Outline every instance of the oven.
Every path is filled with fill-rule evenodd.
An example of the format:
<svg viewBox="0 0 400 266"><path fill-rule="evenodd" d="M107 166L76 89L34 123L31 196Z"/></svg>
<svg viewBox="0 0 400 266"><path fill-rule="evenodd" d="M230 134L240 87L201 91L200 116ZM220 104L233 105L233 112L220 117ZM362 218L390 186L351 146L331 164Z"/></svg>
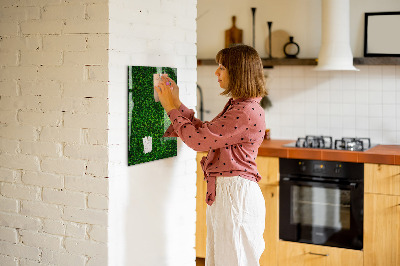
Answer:
<svg viewBox="0 0 400 266"><path fill-rule="evenodd" d="M360 250L363 248L363 223L364 165L359 163L328 161L293 159L279 158L280 177L279 236L281 240Z"/></svg>

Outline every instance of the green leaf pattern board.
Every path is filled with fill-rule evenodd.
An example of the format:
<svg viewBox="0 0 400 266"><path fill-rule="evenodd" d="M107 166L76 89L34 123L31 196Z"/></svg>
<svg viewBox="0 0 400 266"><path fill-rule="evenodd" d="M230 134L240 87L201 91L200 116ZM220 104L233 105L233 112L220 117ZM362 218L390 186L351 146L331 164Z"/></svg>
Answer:
<svg viewBox="0 0 400 266"><path fill-rule="evenodd" d="M128 69L128 165L133 165L175 156L177 155L177 137L163 137L164 133L171 124L171 122L160 102L156 102L155 97L154 84L155 74L162 75L168 74L171 79L177 82L177 69L168 67L133 66L129 66Z"/></svg>

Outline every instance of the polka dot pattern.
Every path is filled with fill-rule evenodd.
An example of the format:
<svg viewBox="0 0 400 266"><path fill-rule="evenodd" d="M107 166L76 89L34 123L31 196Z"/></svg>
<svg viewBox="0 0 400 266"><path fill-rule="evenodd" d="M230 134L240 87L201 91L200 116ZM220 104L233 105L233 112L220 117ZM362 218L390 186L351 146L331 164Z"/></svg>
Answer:
<svg viewBox="0 0 400 266"><path fill-rule="evenodd" d="M207 185L206 203L211 206L215 199L215 179L219 176L239 176L257 182L261 179L256 166L255 159L257 157L258 149L264 138L266 126L265 123L265 113L260 105L261 97L256 98L240 99L233 100L231 97L222 111L211 121L204 122L194 117L194 111L182 104L178 109L173 109L167 114L172 123L165 133L163 137L180 137L185 144L196 151L209 151L207 156L202 158L201 163Z"/></svg>

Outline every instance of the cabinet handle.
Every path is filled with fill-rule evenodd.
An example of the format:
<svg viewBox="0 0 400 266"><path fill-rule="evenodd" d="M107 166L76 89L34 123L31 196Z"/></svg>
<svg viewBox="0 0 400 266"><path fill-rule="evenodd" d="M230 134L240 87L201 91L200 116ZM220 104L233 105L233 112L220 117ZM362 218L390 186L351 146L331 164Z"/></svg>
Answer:
<svg viewBox="0 0 400 266"><path fill-rule="evenodd" d="M329 254L325 254L317 253L309 252L309 254L314 255L325 256L329 256Z"/></svg>

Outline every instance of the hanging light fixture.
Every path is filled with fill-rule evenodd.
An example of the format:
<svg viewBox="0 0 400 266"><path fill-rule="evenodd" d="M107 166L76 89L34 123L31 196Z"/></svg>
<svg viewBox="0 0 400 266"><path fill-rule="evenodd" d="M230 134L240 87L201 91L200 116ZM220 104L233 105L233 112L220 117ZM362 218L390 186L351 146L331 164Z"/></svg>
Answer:
<svg viewBox="0 0 400 266"><path fill-rule="evenodd" d="M322 40L321 47L318 58L318 65L313 69L318 71L341 70L345 70L360 71L353 66L353 57L350 45L350 5L349 0L322 0L322 35L321 33Z"/></svg>

